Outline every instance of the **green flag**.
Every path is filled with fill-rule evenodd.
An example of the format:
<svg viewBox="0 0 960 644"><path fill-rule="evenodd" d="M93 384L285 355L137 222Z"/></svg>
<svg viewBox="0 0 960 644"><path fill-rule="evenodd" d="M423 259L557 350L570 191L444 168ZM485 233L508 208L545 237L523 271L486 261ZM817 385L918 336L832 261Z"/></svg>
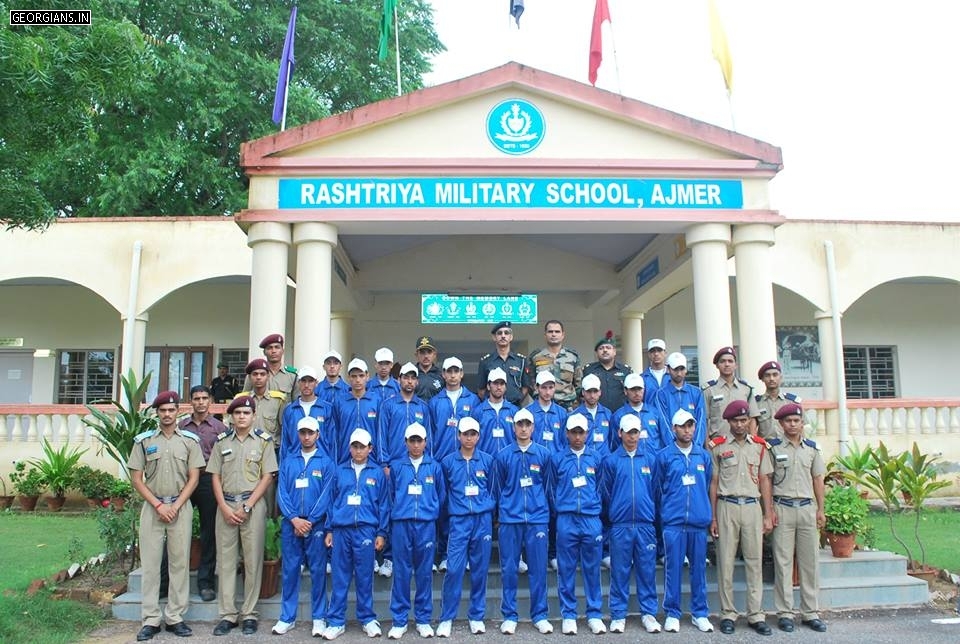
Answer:
<svg viewBox="0 0 960 644"><path fill-rule="evenodd" d="M379 46L379 60L384 61L388 57L389 49L389 40L394 13L396 9L397 0L384 0L383 5L383 12L380 23Z"/></svg>

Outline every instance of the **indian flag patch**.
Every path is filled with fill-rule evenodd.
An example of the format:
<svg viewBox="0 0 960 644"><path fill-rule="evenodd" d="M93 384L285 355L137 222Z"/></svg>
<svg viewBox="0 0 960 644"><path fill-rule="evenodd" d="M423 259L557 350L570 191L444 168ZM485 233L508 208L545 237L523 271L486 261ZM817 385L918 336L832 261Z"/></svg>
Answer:
<svg viewBox="0 0 960 644"><path fill-rule="evenodd" d="M322 478L322 470L313 470L312 472L312 476L318 478Z"/></svg>
<svg viewBox="0 0 960 644"><path fill-rule="evenodd" d="M366 485L371 486L375 486L376 484L376 479L371 477L367 477L369 478L366 478Z"/></svg>
<svg viewBox="0 0 960 644"><path fill-rule="evenodd" d="M372 410L370 410L369 412L368 410L367 417L370 418L376 418L376 411Z"/></svg>
<svg viewBox="0 0 960 644"><path fill-rule="evenodd" d="M696 466L697 472L705 472L705 468L703 464L701 463L696 464Z"/></svg>
<svg viewBox="0 0 960 644"><path fill-rule="evenodd" d="M586 474L594 475L595 473L595 468L593 467L588 466L585 470Z"/></svg>
<svg viewBox="0 0 960 644"><path fill-rule="evenodd" d="M541 468L539 464L533 463L529 466L530 471L539 473Z"/></svg>
<svg viewBox="0 0 960 644"><path fill-rule="evenodd" d="M427 484L433 484L434 482L434 478L432 475L429 475L425 476L424 481Z"/></svg>
<svg viewBox="0 0 960 644"><path fill-rule="evenodd" d="M414 412L414 418L418 420L418 421L423 420L423 416L424 417L422 412Z"/></svg>
<svg viewBox="0 0 960 644"><path fill-rule="evenodd" d="M648 475L651 473L650 467L646 466L642 466L641 469L641 474Z"/></svg>
<svg viewBox="0 0 960 644"><path fill-rule="evenodd" d="M481 478L485 479L485 471L483 470L477 470L476 475L477 478Z"/></svg>

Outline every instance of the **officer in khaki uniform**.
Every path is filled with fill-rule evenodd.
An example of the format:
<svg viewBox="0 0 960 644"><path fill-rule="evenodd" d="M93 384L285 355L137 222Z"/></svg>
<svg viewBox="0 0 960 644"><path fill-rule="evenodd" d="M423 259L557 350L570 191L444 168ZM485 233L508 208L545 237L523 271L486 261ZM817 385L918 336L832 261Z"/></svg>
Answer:
<svg viewBox="0 0 960 644"><path fill-rule="evenodd" d="M293 400L297 373L295 367L283 364L284 346L284 339L282 334L271 334L262 339L259 346L263 350L268 371L267 389L271 391L280 391L284 397L284 402L289 402ZM242 388L245 393L254 388L248 371Z"/></svg>
<svg viewBox="0 0 960 644"><path fill-rule="evenodd" d="M266 509L263 497L269 487L278 468L272 437L261 429L252 427L257 402L252 398L244 395L233 400L227 410L233 420L233 430L220 435L212 451L206 470L213 474L213 488L219 509L216 524L217 559L219 566L219 610L221 620L215 628L214 635L224 635L238 625L238 616L242 621L242 634L254 634L257 628L256 605L261 585ZM245 573L243 602L238 614L235 603L238 550L242 543Z"/></svg>
<svg viewBox="0 0 960 644"><path fill-rule="evenodd" d="M814 440L802 438L803 414L800 404L787 403L778 410L775 417L779 422L784 438L771 438L769 452L773 467L772 486L775 514L774 518L773 544L775 575L775 605L778 615L778 628L788 633L794 631L792 578L794 553L798 562L799 572L802 623L817 632L825 632L828 628L818 615L819 567L819 530L825 524L824 505L824 476L826 468L818 447Z"/></svg>
<svg viewBox="0 0 960 644"><path fill-rule="evenodd" d="M776 420L776 414L783 406L792 403L801 404L801 398L793 393L780 391L782 379L782 365L776 361L768 361L762 365L758 371L758 378L765 384L765 393L755 395L754 399L760 413L758 420L758 434L768 441L773 438L782 438L782 433L780 425Z"/></svg>
<svg viewBox="0 0 960 644"><path fill-rule="evenodd" d="M747 401L749 405L748 415L752 419L759 418L760 412L753 397L753 389L747 382L736 375L737 357L733 347L727 346L718 350L713 357L713 364L717 367L720 378L709 381L702 391L707 415L707 437L712 438L721 435L731 438L728 424L724 419L723 414L729 403L735 400ZM751 425L749 433L756 434L756 425Z"/></svg>
<svg viewBox="0 0 960 644"><path fill-rule="evenodd" d="M726 635L734 632L737 613L734 603L733 578L734 562L739 544L743 556L746 578L746 609L748 625L760 635L770 635L772 631L766 622L762 606L762 535L772 529L772 505L770 476L773 470L770 460L766 454L768 447L764 441L749 434L749 404L743 400L735 400L726 407L722 416L728 422L731 439L719 435L708 443L712 453L713 471L710 489L710 498L713 511L711 534L717 540L718 586L721 608L720 631Z"/></svg>
<svg viewBox="0 0 960 644"><path fill-rule="evenodd" d="M160 571L165 539L169 569L169 593L165 614L166 630L184 638L192 635L192 630L182 621L189 604L189 554L193 513L190 497L198 483L200 470L205 465L198 436L177 427L179 395L172 391L166 391L159 394L151 405L158 412L159 428L136 435L128 462L133 486L145 501L141 510L139 534L141 557L143 567L142 618L143 625L137 636L137 641L151 640L160 631L161 611L159 603Z"/></svg>
<svg viewBox="0 0 960 644"><path fill-rule="evenodd" d="M235 398L250 397L255 400L256 412L254 417L253 426L270 434L275 440L274 447L279 450L280 427L283 409L287 403L284 391L269 388L270 373L267 361L263 357L249 361L245 368L250 388L239 393Z"/></svg>

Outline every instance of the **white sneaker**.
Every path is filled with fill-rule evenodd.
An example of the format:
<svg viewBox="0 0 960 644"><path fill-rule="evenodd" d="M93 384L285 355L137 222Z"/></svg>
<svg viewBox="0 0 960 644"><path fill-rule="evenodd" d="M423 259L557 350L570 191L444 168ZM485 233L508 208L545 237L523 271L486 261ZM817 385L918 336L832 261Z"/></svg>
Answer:
<svg viewBox="0 0 960 644"><path fill-rule="evenodd" d="M437 637L449 638L451 634L452 625L452 621L447 620L445 621L441 621L438 625L436 632Z"/></svg>
<svg viewBox="0 0 960 644"><path fill-rule="evenodd" d="M624 633L625 629L625 619L613 619L610 624L610 633ZM659 624L657 624L657 629L659 632Z"/></svg>
<svg viewBox="0 0 960 644"><path fill-rule="evenodd" d="M434 631L430 624L417 624L416 629L420 637L425 638L430 638L434 636Z"/></svg>
<svg viewBox="0 0 960 644"><path fill-rule="evenodd" d="M295 623L287 622L280 620L273 627L271 632L276 635L282 635L288 632L294 628Z"/></svg>
<svg viewBox="0 0 960 644"><path fill-rule="evenodd" d="M661 625L653 615L647 614L642 616L641 622L645 629L649 633L657 633L661 632Z"/></svg>
<svg viewBox="0 0 960 644"><path fill-rule="evenodd" d="M436 573L437 571L438 573L438 566L437 564L433 564L432 567L432 572Z"/></svg>
<svg viewBox="0 0 960 644"><path fill-rule="evenodd" d="M392 560L385 559L381 565L379 569L379 574L386 578L390 578L393 573L393 567Z"/></svg>
<svg viewBox="0 0 960 644"><path fill-rule="evenodd" d="M326 628L325 620L321 619L314 619L312 622L312 637L322 637L323 634Z"/></svg>
<svg viewBox="0 0 960 644"><path fill-rule="evenodd" d="M500 632L504 634L515 634L517 625L517 622L512 620L506 620L501 623Z"/></svg>
<svg viewBox="0 0 960 644"><path fill-rule="evenodd" d="M447 570L447 560L445 557L440 563L438 567L438 571L443 572Z"/></svg>
<svg viewBox="0 0 960 644"><path fill-rule="evenodd" d="M692 622L694 626L698 628L702 632L711 632L714 630L713 626L707 617L692 617Z"/></svg>
<svg viewBox="0 0 960 644"><path fill-rule="evenodd" d="M407 632L407 626L394 626L389 630L387 638L390 639L401 639L403 635Z"/></svg>
<svg viewBox="0 0 960 644"><path fill-rule="evenodd" d="M549 562L549 566L551 570L556 571L558 570L558 562L557 558L551 558Z"/></svg>
<svg viewBox="0 0 960 644"><path fill-rule="evenodd" d="M553 632L553 628L552 623L546 619L542 619L534 623L534 627L542 634L548 634Z"/></svg>
<svg viewBox="0 0 960 644"><path fill-rule="evenodd" d="M666 617L664 624L664 630L667 632L672 632L676 633L679 632L679 622L678 618L672 617Z"/></svg>
<svg viewBox="0 0 960 644"><path fill-rule="evenodd" d="M577 635L577 623L575 619L562 619L562 633L566 635Z"/></svg>
<svg viewBox="0 0 960 644"><path fill-rule="evenodd" d="M337 638L345 632L345 626L341 625L342 626L329 626L324 630L323 634L323 638L327 640L333 640Z"/></svg>
<svg viewBox="0 0 960 644"><path fill-rule="evenodd" d="M363 630L368 637L373 638L380 637L382 634L381 626L377 620L373 620L363 625Z"/></svg>
<svg viewBox="0 0 960 644"><path fill-rule="evenodd" d="M523 573L527 573L528 569L528 566L525 561L521 558L519 561L518 566L518 573L523 574Z"/></svg>
<svg viewBox="0 0 960 644"><path fill-rule="evenodd" d="M601 563L601 567L605 569L610 569L611 567L611 560L610 556L607 556L602 558Z"/></svg>
<svg viewBox="0 0 960 644"><path fill-rule="evenodd" d="M380 565L375 559L374 563L374 567L373 571L375 575L380 573L379 572L380 568Z"/></svg>
<svg viewBox="0 0 960 644"><path fill-rule="evenodd" d="M481 620L469 620L469 626L471 633L476 634L481 634L485 633L485 623Z"/></svg>
<svg viewBox="0 0 960 644"><path fill-rule="evenodd" d="M331 574L332 572L332 567L331 563L328 562L326 565L326 574Z"/></svg>
<svg viewBox="0 0 960 644"><path fill-rule="evenodd" d="M430 638L434 636L434 631L430 624L417 624L416 629L420 637L425 638Z"/></svg>
<svg viewBox="0 0 960 644"><path fill-rule="evenodd" d="M602 634L607 632L607 629L601 618L589 618L587 621L588 626L593 634Z"/></svg>

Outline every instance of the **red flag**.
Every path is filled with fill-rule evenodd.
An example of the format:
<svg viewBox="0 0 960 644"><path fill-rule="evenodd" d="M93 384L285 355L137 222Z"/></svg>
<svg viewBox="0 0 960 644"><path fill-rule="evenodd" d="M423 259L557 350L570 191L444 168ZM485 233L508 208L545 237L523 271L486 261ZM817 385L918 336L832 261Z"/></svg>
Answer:
<svg viewBox="0 0 960 644"><path fill-rule="evenodd" d="M595 10L593 20L590 45L589 62L589 70L588 77L591 84L595 86L597 78L597 73L602 61L602 39L601 26L604 21L612 22L607 1L608 0L596 0Z"/></svg>

